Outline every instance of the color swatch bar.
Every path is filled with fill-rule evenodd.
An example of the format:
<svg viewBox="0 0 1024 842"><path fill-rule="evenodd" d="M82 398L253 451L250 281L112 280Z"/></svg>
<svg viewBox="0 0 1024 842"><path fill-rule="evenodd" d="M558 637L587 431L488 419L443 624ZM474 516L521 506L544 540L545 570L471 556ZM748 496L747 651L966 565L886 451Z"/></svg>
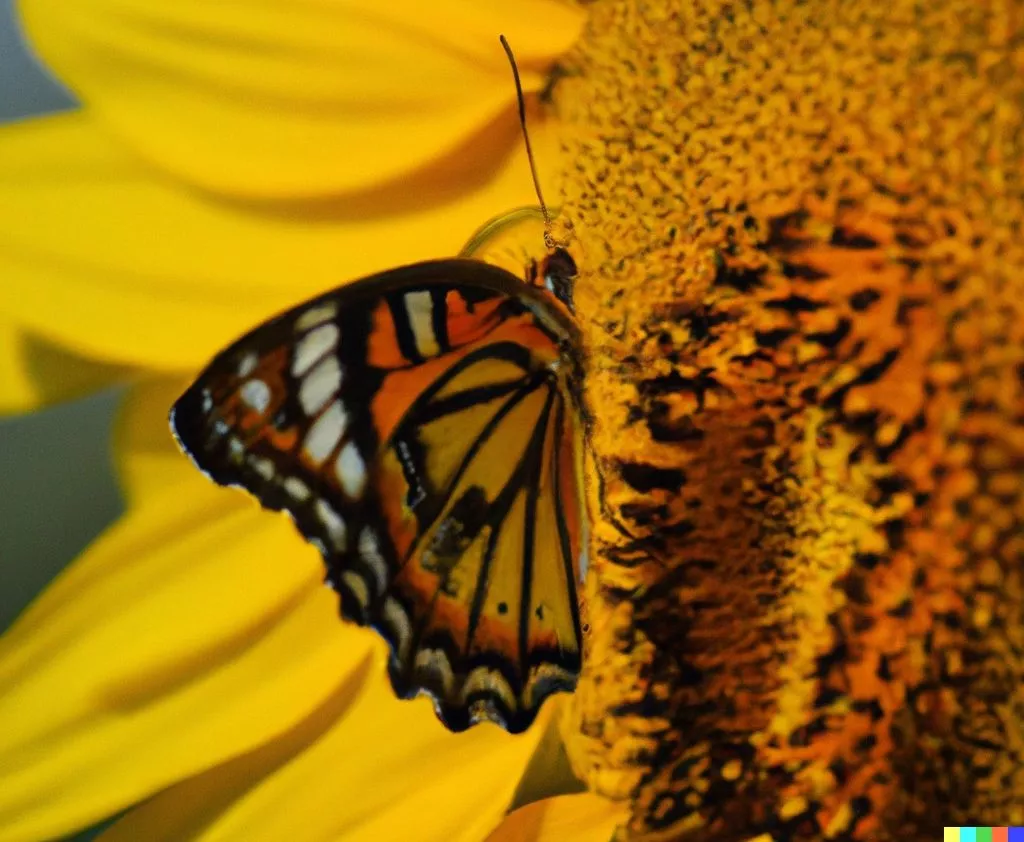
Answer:
<svg viewBox="0 0 1024 842"><path fill-rule="evenodd" d="M944 831L943 842L1024 842L1024 827L946 827Z"/></svg>

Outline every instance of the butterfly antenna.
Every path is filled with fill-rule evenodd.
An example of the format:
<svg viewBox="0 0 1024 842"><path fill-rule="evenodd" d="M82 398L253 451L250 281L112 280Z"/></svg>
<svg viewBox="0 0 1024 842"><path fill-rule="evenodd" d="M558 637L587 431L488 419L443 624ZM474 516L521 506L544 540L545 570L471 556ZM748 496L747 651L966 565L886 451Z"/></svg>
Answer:
<svg viewBox="0 0 1024 842"><path fill-rule="evenodd" d="M547 249L554 249L555 245L552 229L552 220L544 200L526 124L526 117L525 100L518 68L511 48L504 35L500 35L499 40L505 51L512 69L517 96L519 117L534 185L545 226L544 240Z"/></svg>

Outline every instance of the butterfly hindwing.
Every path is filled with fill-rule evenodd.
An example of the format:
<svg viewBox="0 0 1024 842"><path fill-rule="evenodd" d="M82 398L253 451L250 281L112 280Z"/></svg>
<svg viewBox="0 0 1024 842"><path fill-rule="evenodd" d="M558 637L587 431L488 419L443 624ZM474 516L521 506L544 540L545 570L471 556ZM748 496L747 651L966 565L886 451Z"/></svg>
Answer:
<svg viewBox="0 0 1024 842"><path fill-rule="evenodd" d="M303 535L320 548L346 617L377 629L391 644L390 678L399 696L430 693L443 720L456 731L485 718L518 732L529 725L546 695L574 687L582 656L576 587L582 547L578 467L579 427L563 361L572 326L540 294L503 270L472 261L452 260L418 264L346 286L273 319L220 353L172 409L172 426L185 451L216 482L244 487L269 508L288 510Z"/></svg>
<svg viewBox="0 0 1024 842"><path fill-rule="evenodd" d="M419 399L397 428L381 461L381 472L390 492L384 498L389 534L400 536L399 555L408 558L393 581L393 594L409 615L420 648L414 659L401 658L392 666L406 671L393 675L396 685L426 686L437 699L447 698L457 675L465 686L457 706L443 713L449 723L471 712L511 723L521 708L531 711L548 692L572 688L579 665L579 626L575 592L576 569L562 536L556 496L558 439L564 432L565 402L558 388L544 372L531 368L531 359L522 346L497 343L469 354L440 380L444 387ZM493 378L494 386L474 385L483 377Z"/></svg>

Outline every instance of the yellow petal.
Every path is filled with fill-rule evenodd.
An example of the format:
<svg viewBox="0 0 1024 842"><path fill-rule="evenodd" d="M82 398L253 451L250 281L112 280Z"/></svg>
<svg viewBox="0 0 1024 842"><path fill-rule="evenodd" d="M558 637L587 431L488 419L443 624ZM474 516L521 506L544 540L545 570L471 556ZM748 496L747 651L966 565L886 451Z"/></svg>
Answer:
<svg viewBox="0 0 1024 842"><path fill-rule="evenodd" d="M197 468L181 452L173 439L168 420L170 407L189 385L189 380L180 378L150 378L140 382L127 392L121 404L115 424L114 437L115 465L126 505L131 506L179 482L194 483L200 475Z"/></svg>
<svg viewBox="0 0 1024 842"><path fill-rule="evenodd" d="M479 224L503 210L535 201L528 169L515 126L509 124L504 152L495 152L490 169L432 174L408 180L402 191L343 201L272 209L239 202L229 204L161 179L111 141L83 111L3 127L0 137L0 312L55 342L98 358L174 371L194 370L231 339L283 308L368 273L415 260L455 255ZM554 160L556 139L550 124L534 120L535 145L541 160Z"/></svg>
<svg viewBox="0 0 1024 842"><path fill-rule="evenodd" d="M338 622L336 597L321 585L321 565L314 550L299 539L287 519L262 512L238 493L216 488L199 475L149 495L107 532L31 606L0 642L0 841L37 840L65 834L115 813L165 787L246 752L289 729L338 694L359 689L353 673L365 663L373 635Z"/></svg>
<svg viewBox="0 0 1024 842"><path fill-rule="evenodd" d="M516 51L529 89L541 87L547 66L576 40L583 16L567 4L546 0L520 0L516 3L469 0L401 0L383 4L373 0L342 0L330 3L269 3L263 0L226 3L192 0L155 4L141 0L89 0L66 6L46 0L21 0L20 9L28 38L41 57L120 137L150 161L207 188L248 196L324 196L392 181L444 156L472 157L478 134L504 110L510 114L515 90L497 34L505 32Z"/></svg>
<svg viewBox="0 0 1024 842"><path fill-rule="evenodd" d="M565 795L536 802L512 812L494 832L487 837L487 842L608 842L612 840L617 828L626 822L627 816L625 806L591 793Z"/></svg>
<svg viewBox="0 0 1024 842"><path fill-rule="evenodd" d="M399 702L383 682L366 681L361 694L322 739L284 764L265 764L265 777L243 793L231 780L232 769L217 769L168 790L129 813L103 837L103 842L127 842L138 839L158 842L182 839L251 842L374 842L403 839L478 842L499 821L538 738L538 728L512 736L487 723L455 736L443 730L426 699ZM382 651L371 672L384 669Z"/></svg>
<svg viewBox="0 0 1024 842"><path fill-rule="evenodd" d="M23 330L7 319L0 317L0 414L25 412L58 402L82 396L129 377L129 370L92 361L66 351Z"/></svg>

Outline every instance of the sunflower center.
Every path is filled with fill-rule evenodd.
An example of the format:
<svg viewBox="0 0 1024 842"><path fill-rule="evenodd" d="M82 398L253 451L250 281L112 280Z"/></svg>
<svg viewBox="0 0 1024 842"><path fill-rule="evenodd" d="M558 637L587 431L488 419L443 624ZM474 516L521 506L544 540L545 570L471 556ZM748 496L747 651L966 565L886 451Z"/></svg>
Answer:
<svg viewBox="0 0 1024 842"><path fill-rule="evenodd" d="M596 0L583 40L555 77L551 107L564 127L563 206L583 249L575 300L589 350L587 398L596 420L593 444L605 478L589 590L591 632L568 748L591 788L633 802L632 831L673 837L695 827L709 840L772 832L786 839L891 838L946 824L1003 824L1011 808L1024 820L1024 765L1008 746L1021 745L1020 718L998 714L1022 703L1024 467L1024 182L1018 165L1024 133L1024 21L1012 2L881 0L770 2Z"/></svg>

